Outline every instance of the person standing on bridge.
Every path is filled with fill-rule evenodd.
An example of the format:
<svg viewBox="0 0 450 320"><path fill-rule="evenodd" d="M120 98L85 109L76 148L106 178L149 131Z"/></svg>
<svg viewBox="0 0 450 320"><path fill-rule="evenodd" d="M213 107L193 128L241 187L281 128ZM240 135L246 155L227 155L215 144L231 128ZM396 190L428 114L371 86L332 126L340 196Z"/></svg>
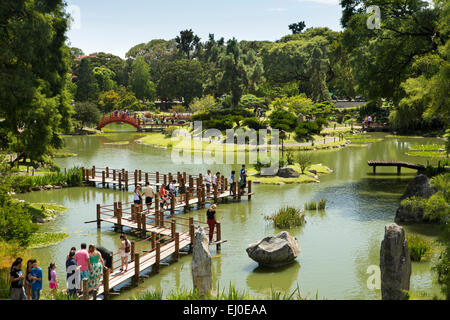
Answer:
<svg viewBox="0 0 450 320"><path fill-rule="evenodd" d="M123 272L127 272L128 268L128 262L130 254L131 248L131 244L129 240L127 238L125 234L123 234L120 236L121 242L121 246L120 250L121 258L121 266L120 271ZM125 270L124 268L125 265Z"/></svg>
<svg viewBox="0 0 450 320"><path fill-rule="evenodd" d="M214 204L207 210L206 215L207 213L207 221L209 228L209 244L212 244L215 226L218 222L216 220L216 205Z"/></svg>
<svg viewBox="0 0 450 320"><path fill-rule="evenodd" d="M89 247L89 271L90 269L89 278L89 284L88 282L89 291L93 290L97 290L101 280L101 275L103 274L103 270L104 262L101 253L97 250L95 245L91 244Z"/></svg>
<svg viewBox="0 0 450 320"><path fill-rule="evenodd" d="M155 196L154 190L152 186L151 186L149 182L146 182L146 186L143 193L144 193L146 206L147 206L147 210L148 214L150 214L150 210L153 200L153 199Z"/></svg>
<svg viewBox="0 0 450 320"><path fill-rule="evenodd" d="M206 175L205 176L204 181L205 181L207 196L209 196L211 189L212 178L211 174L211 170L208 170Z"/></svg>
<svg viewBox="0 0 450 320"><path fill-rule="evenodd" d="M137 185L134 192L134 204L141 206L142 204L142 198L141 189L140 185Z"/></svg>

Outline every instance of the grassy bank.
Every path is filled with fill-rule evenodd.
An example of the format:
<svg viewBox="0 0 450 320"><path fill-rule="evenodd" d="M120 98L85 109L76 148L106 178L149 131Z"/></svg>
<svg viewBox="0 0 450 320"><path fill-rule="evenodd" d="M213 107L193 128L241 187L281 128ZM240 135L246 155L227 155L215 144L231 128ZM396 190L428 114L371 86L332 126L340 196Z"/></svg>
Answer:
<svg viewBox="0 0 450 320"><path fill-rule="evenodd" d="M299 164L287 166L293 169L300 173L300 176L297 178L284 178L276 176L261 176L259 172L254 168L248 169L248 179L251 181L256 181L262 184L292 184L313 183L320 182L320 180L316 179L316 175L307 171L309 170L313 171L314 169L318 175L323 174L328 174L333 172L332 170L325 166L321 164L317 164L309 166L305 171L305 174L301 174L301 169Z"/></svg>
<svg viewBox="0 0 450 320"><path fill-rule="evenodd" d="M82 173L80 168L74 168L68 170L65 172L48 173L41 176L37 175L33 176L10 176L9 178L11 187L15 192L22 193L29 192L47 186L68 186L66 187L81 186L82 184Z"/></svg>

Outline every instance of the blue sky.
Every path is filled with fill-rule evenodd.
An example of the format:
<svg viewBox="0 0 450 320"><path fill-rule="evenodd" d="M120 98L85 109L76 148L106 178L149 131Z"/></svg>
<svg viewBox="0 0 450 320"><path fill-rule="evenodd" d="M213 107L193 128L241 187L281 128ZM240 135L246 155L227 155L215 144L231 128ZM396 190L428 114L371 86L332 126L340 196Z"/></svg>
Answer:
<svg viewBox="0 0 450 320"><path fill-rule="evenodd" d="M294 22L305 20L307 27L325 26L335 30L341 30L339 22L341 15L341 8L338 0L201 0L66 0L70 11L77 18L68 34L69 41L72 46L80 48L87 54L101 51L115 54L123 58L128 50L135 45L155 39L173 39L181 30L191 29L205 41L210 33L214 33L217 39L223 36L226 40L235 36L239 40L276 40L289 33L288 25Z"/></svg>

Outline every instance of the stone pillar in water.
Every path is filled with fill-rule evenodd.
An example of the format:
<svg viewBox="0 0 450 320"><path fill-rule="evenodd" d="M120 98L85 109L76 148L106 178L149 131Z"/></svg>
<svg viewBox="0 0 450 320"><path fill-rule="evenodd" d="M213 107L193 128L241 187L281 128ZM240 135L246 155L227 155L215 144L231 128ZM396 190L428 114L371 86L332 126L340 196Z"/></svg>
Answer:
<svg viewBox="0 0 450 320"><path fill-rule="evenodd" d="M406 298L406 294L410 287L411 265L410 255L407 242L406 243L404 229L393 222L392 224L386 225L384 238L381 244L380 257L381 281L381 286L382 300L402 300Z"/></svg>
<svg viewBox="0 0 450 320"><path fill-rule="evenodd" d="M209 240L203 228L201 227L195 230L195 237L193 247L192 272L194 289L197 290L201 295L206 296L210 294L212 289L212 277L211 260L211 256L209 250Z"/></svg>

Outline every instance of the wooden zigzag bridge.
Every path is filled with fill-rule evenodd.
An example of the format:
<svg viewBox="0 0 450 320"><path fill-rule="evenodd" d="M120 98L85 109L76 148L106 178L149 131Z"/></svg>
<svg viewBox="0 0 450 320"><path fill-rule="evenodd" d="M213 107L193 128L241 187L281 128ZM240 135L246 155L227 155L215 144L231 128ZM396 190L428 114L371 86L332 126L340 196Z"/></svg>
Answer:
<svg viewBox="0 0 450 320"><path fill-rule="evenodd" d="M186 187L186 193L177 197L170 191L168 200L163 206L157 192L151 208L147 209L142 205L131 203L116 202L112 205L97 205L96 220L85 223L97 222L97 228L101 228L102 222L112 225L115 231L121 233L128 229L144 239L136 243L131 242L131 259L127 272L117 271L117 265L121 261L120 252L114 253L111 268L104 268L103 274L96 279L90 280L97 284L89 291L89 280L83 280L82 299L95 299L102 294L105 300L111 298L113 288L130 280L135 287L139 282L141 271L151 268L153 272L158 273L161 265L167 265L163 260L167 261L170 257L175 263L181 254L189 254L192 250L195 228L201 227L209 228L206 222L195 220L191 217L183 217L178 214L188 212L195 208L202 209L210 202L226 201L230 199L240 202L242 197L247 197L250 201L253 194L251 181L247 181L243 190L239 183L235 183L233 189L229 190L228 181L222 175L218 183L208 193L202 175L197 176L187 175L189 183ZM91 170L83 168L83 178L86 182L103 184L112 183L119 185L118 181L107 180L107 173L125 173L124 177L129 177L125 169L117 170L101 169L93 167ZM136 169L135 178L131 182L136 185L148 182L158 189L162 184L173 180L172 173L164 174L145 172ZM215 227L216 250L220 251L223 242L220 222ZM178 185L187 174L186 173L177 172ZM102 181L96 180L96 175L100 170ZM146 179L141 181L142 176Z"/></svg>
<svg viewBox="0 0 450 320"><path fill-rule="evenodd" d="M406 162L396 161L368 161L368 165L372 167L373 167L373 172L374 176L376 173L376 168L379 167L397 167L397 174L400 175L401 173L401 168L405 168L412 169L420 171L419 172L425 169L425 166L419 164L415 164Z"/></svg>

